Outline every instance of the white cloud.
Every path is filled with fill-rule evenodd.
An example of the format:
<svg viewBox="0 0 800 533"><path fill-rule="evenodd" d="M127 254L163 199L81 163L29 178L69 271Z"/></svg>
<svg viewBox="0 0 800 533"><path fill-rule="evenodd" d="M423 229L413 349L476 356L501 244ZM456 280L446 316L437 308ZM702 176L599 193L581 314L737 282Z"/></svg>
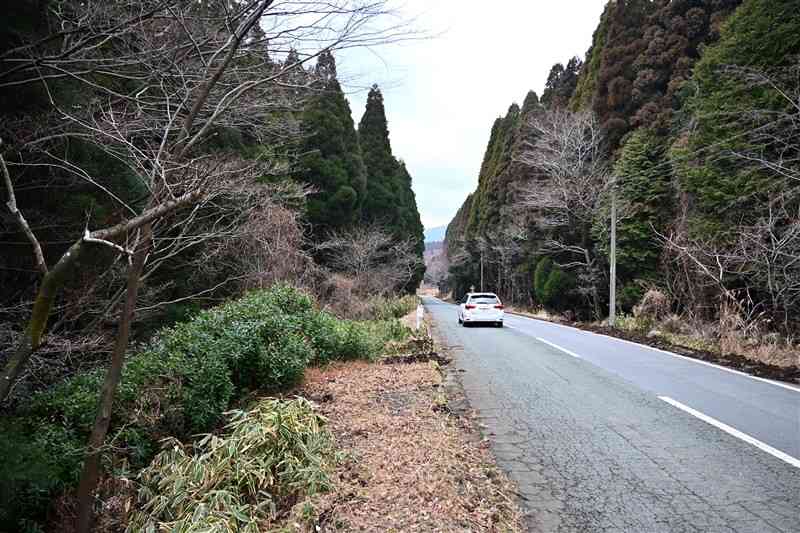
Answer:
<svg viewBox="0 0 800 533"><path fill-rule="evenodd" d="M433 39L386 46L377 50L349 50L337 58L356 122L361 118L366 96L365 87L377 82L383 90L394 154L405 160L414 180L414 188L424 225L431 227L448 223L468 194L475 189L480 166L493 121L505 113L512 102L521 103L528 91L534 89L540 96L550 68L556 62L564 63L573 55L584 56L607 0L561 0L470 2L455 0L408 0L403 10L409 17L418 16L416 27L441 35Z"/></svg>

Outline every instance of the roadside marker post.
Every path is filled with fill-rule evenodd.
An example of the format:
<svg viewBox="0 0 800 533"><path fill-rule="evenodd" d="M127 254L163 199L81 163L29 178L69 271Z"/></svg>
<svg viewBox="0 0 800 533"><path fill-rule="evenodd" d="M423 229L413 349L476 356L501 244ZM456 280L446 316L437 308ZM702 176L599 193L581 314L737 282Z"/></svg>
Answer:
<svg viewBox="0 0 800 533"><path fill-rule="evenodd" d="M424 308L421 304L417 306L416 319L416 328L418 331L421 327L424 315Z"/></svg>

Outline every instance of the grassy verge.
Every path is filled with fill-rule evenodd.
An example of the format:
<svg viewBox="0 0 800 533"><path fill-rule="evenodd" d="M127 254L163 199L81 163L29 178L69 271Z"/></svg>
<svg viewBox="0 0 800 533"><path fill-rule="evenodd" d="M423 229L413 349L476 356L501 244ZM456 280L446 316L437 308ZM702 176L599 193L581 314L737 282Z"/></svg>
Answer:
<svg viewBox="0 0 800 533"><path fill-rule="evenodd" d="M287 510L302 505L306 499L330 489L332 485L330 475L333 458L333 442L325 421L307 400L298 399L290 401L263 400L250 410L231 413L231 419L222 435L208 435L189 448L173 440L166 447L139 476L140 485L134 512L127 527L127 532L156 531L232 531L257 533L266 529L270 530Z"/></svg>
<svg viewBox="0 0 800 533"><path fill-rule="evenodd" d="M378 359L389 342L405 339L409 332L394 318L365 322L342 320L318 309L311 296L287 286L276 286L269 290L251 293L243 298L203 312L187 322L161 330L152 341L129 354L116 400L105 456L106 471L117 477L132 477L151 462L165 437L188 443L193 436L214 430L225 422L224 412L254 395L281 393L299 384L308 365L324 365L333 361ZM46 392L38 394L12 416L4 417L0 422L0 530L38 530L38 524L54 520L48 513L53 495L68 493L76 484L87 439L96 411L102 371L79 374Z"/></svg>
<svg viewBox="0 0 800 533"><path fill-rule="evenodd" d="M173 440L139 476L140 482L128 531L158 530L197 531L378 531L521 531L519 512L513 501L511 484L497 468L478 435L478 430L467 418L451 415L443 389L443 377L427 327L415 332L386 320L360 324L377 343L391 340L390 352L376 361L336 361L308 369L303 385L293 393L310 399L262 400L249 411L237 411L223 433L207 436L191 447Z"/></svg>

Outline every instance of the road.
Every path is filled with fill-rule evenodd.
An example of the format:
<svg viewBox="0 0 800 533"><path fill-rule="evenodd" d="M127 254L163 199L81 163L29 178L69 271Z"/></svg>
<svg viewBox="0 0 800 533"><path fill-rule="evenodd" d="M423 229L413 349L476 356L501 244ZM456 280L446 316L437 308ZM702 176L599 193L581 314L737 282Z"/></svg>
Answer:
<svg viewBox="0 0 800 533"><path fill-rule="evenodd" d="M433 319L438 339L450 346L468 398L479 415L499 463L517 483L525 505L527 525L532 532L800 532L800 388L767 381L631 343L533 319L506 315L506 328L463 328L457 324L456 307L431 297L422 301Z"/></svg>

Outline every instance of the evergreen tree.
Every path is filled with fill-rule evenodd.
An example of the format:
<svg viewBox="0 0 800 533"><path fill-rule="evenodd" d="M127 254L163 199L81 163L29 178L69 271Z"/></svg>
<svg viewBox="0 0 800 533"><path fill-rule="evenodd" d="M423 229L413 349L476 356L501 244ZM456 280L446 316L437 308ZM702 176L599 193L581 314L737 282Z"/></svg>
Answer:
<svg viewBox="0 0 800 533"><path fill-rule="evenodd" d="M572 57L565 68L561 63L558 63L551 68L541 100L542 105L552 109L567 107L575 92L578 80L578 77L582 67L582 61L576 57Z"/></svg>
<svg viewBox="0 0 800 533"><path fill-rule="evenodd" d="M400 231L404 238L413 240L415 247L415 252L420 259L424 256L425 246L424 226L421 221L415 194L412 188L412 179L403 160L398 162L397 182L399 186ZM420 262L419 266L407 286L407 291L415 290L423 279L425 272L424 263Z"/></svg>
<svg viewBox="0 0 800 533"><path fill-rule="evenodd" d="M521 113L525 118L530 113L540 108L540 99L535 91L529 91L525 97L521 111Z"/></svg>
<svg viewBox="0 0 800 533"><path fill-rule="evenodd" d="M719 42L707 49L696 67L693 80L697 93L689 100L688 109L693 115L694 127L688 143L688 150L703 150L701 161L682 172L681 184L694 200L694 230L706 236L726 233L728 229L760 215L759 208L771 194L786 190L789 183L767 172L758 164L750 165L741 159L730 155L734 152L754 152L770 161L789 160L794 156L781 151L782 147L765 142L754 146L746 132L758 127L770 117L789 109L789 103L773 91L749 84L747 79L730 74L730 68L741 67L779 73L780 69L795 65L800 51L800 0L745 0L723 26ZM674 148L680 156L681 148Z"/></svg>
<svg viewBox="0 0 800 533"><path fill-rule="evenodd" d="M587 53L578 78L575 91L570 102L570 108L577 111L591 108L600 69L608 31L608 21L610 13L614 6L613 2L609 2L606 6L602 15L598 26L593 34L592 43Z"/></svg>
<svg viewBox="0 0 800 533"><path fill-rule="evenodd" d="M720 0L713 2L705 0L688 0L681 2L664 2L649 18L648 25L644 32L645 49L635 62L635 76L632 81L632 94L635 104L630 122L633 127L645 126L665 134L670 132L673 113L681 103L681 95L692 74L692 70L703 48L717 40L722 23L742 0Z"/></svg>
<svg viewBox="0 0 800 533"><path fill-rule="evenodd" d="M636 72L635 63L646 47L643 31L649 16L655 8L655 4L650 0L619 0L610 3L603 21L605 41L602 46L601 58L592 101L592 107L607 134L610 150L614 151L622 138L630 129L630 119L635 108L635 101L632 97L633 81Z"/></svg>
<svg viewBox="0 0 800 533"><path fill-rule="evenodd" d="M513 152L519 130L521 111L516 103L511 105L505 117L499 118L495 121L479 175L479 182L475 197L473 201L467 231L472 238L485 233L487 229L495 227L500 221L501 212L508 186L508 177L505 173L512 161Z"/></svg>
<svg viewBox="0 0 800 533"><path fill-rule="evenodd" d="M397 182L398 164L392 153L383 97L378 85L374 85L368 95L365 112L359 124L358 132L367 173L367 197L363 212L363 219L370 222L379 222L391 228L397 227L399 223L399 207L396 202L399 189Z"/></svg>
<svg viewBox="0 0 800 533"><path fill-rule="evenodd" d="M614 172L617 182L617 193L621 204L631 212L619 222L617 236L617 262L619 279L623 282L652 279L656 277L662 249L658 242L654 231L662 231L671 218L670 186L671 168L665 164L665 147L662 139L649 130L641 129L631 134L622 147ZM609 212L604 210L603 219L598 221L595 237L602 250L607 253L608 249L607 216Z"/></svg>
<svg viewBox="0 0 800 533"><path fill-rule="evenodd" d="M412 187L412 179L404 163L396 159L392 152L387 121L382 93L375 84L369 91L365 112L359 124L358 132L367 174L366 199L363 207L362 220L368 223L377 223L383 225L399 240L413 240L417 254L422 261L424 250L424 233ZM412 290L418 286L424 275L424 267L421 266L405 289Z"/></svg>
<svg viewBox="0 0 800 533"><path fill-rule="evenodd" d="M366 176L360 148L349 105L336 78L335 60L329 51L320 55L315 72L319 79L320 90L309 103L303 114L303 125L309 132L301 148L303 170L297 178L316 189L308 201L308 217L317 238L323 238L327 232L348 226L359 220L366 193Z"/></svg>

